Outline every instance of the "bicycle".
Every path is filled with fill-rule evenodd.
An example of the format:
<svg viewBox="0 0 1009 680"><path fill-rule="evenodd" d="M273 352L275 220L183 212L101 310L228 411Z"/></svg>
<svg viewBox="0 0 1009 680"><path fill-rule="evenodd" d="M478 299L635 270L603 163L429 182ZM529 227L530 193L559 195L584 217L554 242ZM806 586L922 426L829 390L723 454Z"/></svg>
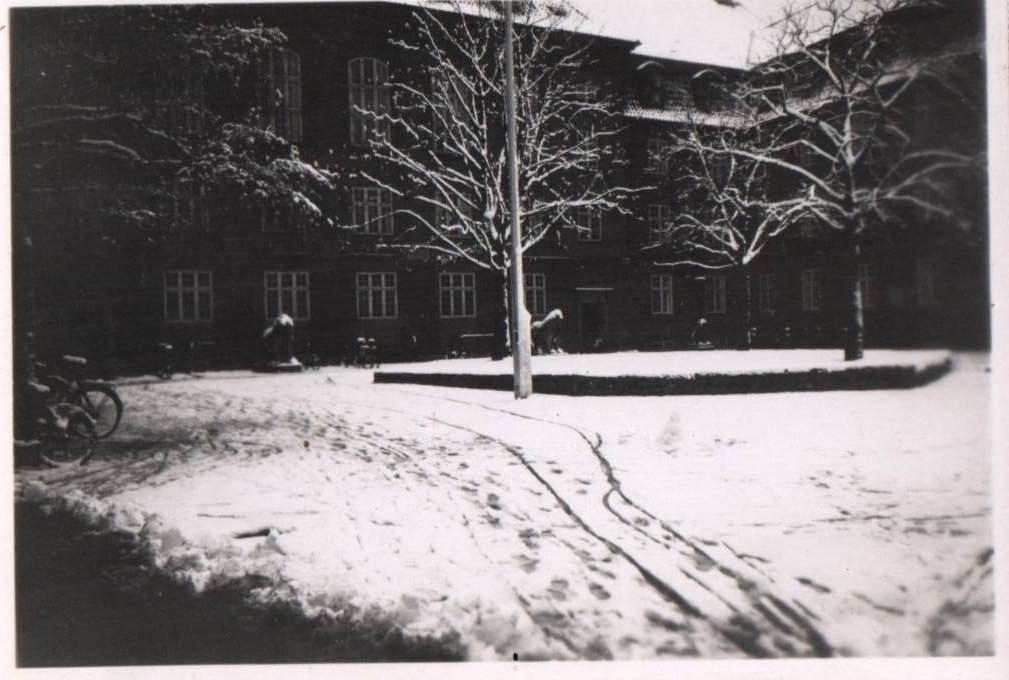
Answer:
<svg viewBox="0 0 1009 680"><path fill-rule="evenodd" d="M87 362L84 358L64 354L62 361L70 377L65 378L50 371L45 363L36 362L35 366L43 384L52 391L50 403L66 403L80 407L90 418L93 422L97 438L106 438L116 430L121 421L124 405L114 386L103 382L81 380L77 377L82 371Z"/></svg>
<svg viewBox="0 0 1009 680"><path fill-rule="evenodd" d="M62 400L46 385L35 382L29 382L22 385L21 395L30 411L15 421L17 431L14 443L16 452L34 453L41 462L55 468L76 464L84 464L93 456L98 437L95 422L82 407Z"/></svg>

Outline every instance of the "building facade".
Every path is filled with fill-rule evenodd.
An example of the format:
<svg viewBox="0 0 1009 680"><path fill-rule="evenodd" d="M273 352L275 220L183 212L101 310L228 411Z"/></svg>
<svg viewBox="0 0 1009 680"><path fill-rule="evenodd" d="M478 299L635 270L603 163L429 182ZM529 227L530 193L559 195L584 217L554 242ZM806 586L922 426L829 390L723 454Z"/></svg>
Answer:
<svg viewBox="0 0 1009 680"><path fill-rule="evenodd" d="M109 256L87 237L94 192L61 190L74 184L56 177L48 199L15 195L14 220L31 223L35 238L29 251L15 241L15 324L31 322L43 348L116 360L115 371L149 368L159 342L169 342L214 365L247 365L259 355L262 330L279 312L295 319L297 342L330 362L341 359L357 337L374 338L388 358L486 351L501 305L499 275L463 262L436 258L420 250L396 250L409 227L405 209L420 211L364 177L384 172L369 154L367 138L378 124L359 110L395 111L389 84L409 66L409 55L394 43L414 9L395 3L221 6L214 11L240 24L255 19L284 31L286 44L271 51L254 96L273 101L260 108L260 123L297 144L300 157L341 171L333 223L355 229L307 227L295 216L244 204L241 200L187 189L171 207L175 227L165 238ZM627 161L618 170L620 182L640 187L619 210L583 213L578 231L567 230L529 250L524 260L526 303L535 320L556 308L565 313L561 344L566 351L690 348L699 318L705 318L714 345L736 347L747 317L754 347L839 346L849 263L813 225L794 229L749 268L715 271L666 266L676 258L663 243L663 227L679 209L676 168L663 151L688 109L709 106L697 76L711 66L637 55L632 42L593 37L594 65L586 78L623 103L620 128ZM978 187L974 230L953 239L921 233L871 246L856 267L866 306L866 338L869 346L951 345L982 347L988 345L987 214L983 187ZM959 108L920 111L921 122L940 134L945 125L974 126L983 146L983 114L966 119ZM981 25L969 16L959 20L955 37L973 46L964 63L984 78ZM30 8L11 12L15 72L30 73L31 65L17 59L19 25L46 19ZM101 167L86 167L90 185L102 185ZM19 91L15 77L12 102L16 127Z"/></svg>

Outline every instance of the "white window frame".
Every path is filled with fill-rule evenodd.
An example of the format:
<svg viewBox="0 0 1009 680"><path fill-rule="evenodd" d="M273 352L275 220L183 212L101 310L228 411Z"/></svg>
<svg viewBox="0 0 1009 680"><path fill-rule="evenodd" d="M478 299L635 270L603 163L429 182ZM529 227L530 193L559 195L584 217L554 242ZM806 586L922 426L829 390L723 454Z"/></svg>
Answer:
<svg viewBox="0 0 1009 680"><path fill-rule="evenodd" d="M773 280L771 273L761 273L757 275L758 301L758 311L766 313L773 310L772 302Z"/></svg>
<svg viewBox="0 0 1009 680"><path fill-rule="evenodd" d="M209 224L209 217L208 202L203 184L195 184L189 180L176 179L174 183L172 199L172 229L182 232L191 231L206 231Z"/></svg>
<svg viewBox="0 0 1009 680"><path fill-rule="evenodd" d="M578 208L578 240L584 242L598 242L602 240L603 223L602 222L602 211L595 208Z"/></svg>
<svg viewBox="0 0 1009 680"><path fill-rule="evenodd" d="M441 318L471 318L476 316L476 285L474 273L456 272L444 272L439 274L439 310Z"/></svg>
<svg viewBox="0 0 1009 680"><path fill-rule="evenodd" d="M349 141L352 146L367 146L371 135L376 134L387 139L389 132L389 120L385 118L375 118L374 115L385 116L390 112L390 102L388 64L381 60L370 57L358 57L348 61L348 96L350 119Z"/></svg>
<svg viewBox="0 0 1009 680"><path fill-rule="evenodd" d="M651 315L672 315L674 312L674 299L673 276L669 274L655 274L650 277L651 283Z"/></svg>
<svg viewBox="0 0 1009 680"><path fill-rule="evenodd" d="M274 47L268 51L265 76L267 93L266 109L269 121L277 131L286 136L289 141L296 143L303 141L302 120L301 66L299 54L290 48Z"/></svg>
<svg viewBox="0 0 1009 680"><path fill-rule="evenodd" d="M931 307L938 304L938 298L936 294L936 264L934 259L929 257L916 259L915 278L915 282L916 302L919 307Z"/></svg>
<svg viewBox="0 0 1009 680"><path fill-rule="evenodd" d="M397 274L393 272L357 272L355 276L356 288L356 305L359 319L398 319L398 299Z"/></svg>
<svg viewBox="0 0 1009 680"><path fill-rule="evenodd" d="M547 312L546 295L546 276L542 273L524 273L524 289L527 311L532 315L545 315Z"/></svg>
<svg viewBox="0 0 1009 680"><path fill-rule="evenodd" d="M802 306L802 311L815 312L819 312L822 308L822 269L818 268L802 269L801 276Z"/></svg>
<svg viewBox="0 0 1009 680"><path fill-rule="evenodd" d="M308 271L280 270L265 271L263 279L264 285L264 315L267 320L272 320L280 314L286 314L296 321L305 321L310 320L310 277ZM271 310L270 300L271 292L276 294L276 310ZM304 295L303 301L299 301L299 293ZM285 300L286 295L290 295L289 300Z"/></svg>
<svg viewBox="0 0 1009 680"><path fill-rule="evenodd" d="M669 241L669 235L667 231L668 224L671 220L672 212L671 204L648 204L648 241L652 243L660 243Z"/></svg>
<svg viewBox="0 0 1009 680"><path fill-rule="evenodd" d="M645 173L652 175L668 175L669 173L671 144L662 138L656 137L650 137L647 142L647 160L645 168Z"/></svg>
<svg viewBox="0 0 1009 680"><path fill-rule="evenodd" d="M722 314L726 313L726 277L723 275L706 275L704 278L704 309L706 314Z"/></svg>
<svg viewBox="0 0 1009 680"><path fill-rule="evenodd" d="M212 272L207 270L169 270L164 273L163 288L164 318L167 323L207 323L213 321L213 281ZM193 294L193 314L191 318L186 318L184 300L186 294ZM192 276L192 285L183 285L183 279L187 276ZM174 307L176 314L175 319L168 313ZM201 312L205 309L207 313L204 318ZM169 301L174 295L175 301ZM201 277L206 282L201 284Z"/></svg>
<svg viewBox="0 0 1009 680"><path fill-rule="evenodd" d="M379 187L352 187L352 216L353 224L358 227L360 233L371 235L394 235L394 223L391 190Z"/></svg>
<svg viewBox="0 0 1009 680"><path fill-rule="evenodd" d="M858 284L863 308L869 309L877 306L879 291L878 280L879 282L879 271L878 266L874 263L858 263Z"/></svg>

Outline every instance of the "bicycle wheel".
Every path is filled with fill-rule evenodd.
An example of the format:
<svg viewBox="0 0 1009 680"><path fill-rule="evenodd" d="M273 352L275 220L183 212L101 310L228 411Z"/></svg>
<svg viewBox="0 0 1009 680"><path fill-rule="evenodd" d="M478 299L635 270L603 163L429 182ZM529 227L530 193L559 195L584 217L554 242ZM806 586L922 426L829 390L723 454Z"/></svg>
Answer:
<svg viewBox="0 0 1009 680"><path fill-rule="evenodd" d="M59 467L75 464L83 464L92 456L97 439L96 427L86 414L79 412L70 416L66 429L53 432L50 436L45 437L39 456L42 462L53 467Z"/></svg>
<svg viewBox="0 0 1009 680"><path fill-rule="evenodd" d="M81 407L94 420L97 437L102 438L107 437L115 431L121 419L123 410L123 403L113 386L95 383L84 383L72 397L71 402Z"/></svg>

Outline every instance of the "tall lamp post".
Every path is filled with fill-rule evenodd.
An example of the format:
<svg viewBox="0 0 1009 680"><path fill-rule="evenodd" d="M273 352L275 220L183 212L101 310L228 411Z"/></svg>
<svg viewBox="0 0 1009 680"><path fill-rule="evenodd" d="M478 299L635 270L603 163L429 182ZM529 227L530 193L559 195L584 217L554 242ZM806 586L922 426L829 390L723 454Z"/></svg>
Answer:
<svg viewBox="0 0 1009 680"><path fill-rule="evenodd" d="M516 399L527 398L532 392L530 318L525 305L523 269L519 209L516 115L513 46L513 21L512 2L505 0L504 5L505 12L506 104L509 180L511 245L510 251L511 265L511 345L513 358L514 394Z"/></svg>

